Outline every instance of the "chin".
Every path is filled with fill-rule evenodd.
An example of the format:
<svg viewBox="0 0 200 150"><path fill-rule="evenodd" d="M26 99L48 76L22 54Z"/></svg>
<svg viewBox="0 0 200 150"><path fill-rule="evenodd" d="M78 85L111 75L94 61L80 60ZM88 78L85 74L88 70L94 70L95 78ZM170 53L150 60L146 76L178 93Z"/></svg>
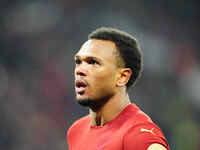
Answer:
<svg viewBox="0 0 200 150"><path fill-rule="evenodd" d="M78 104L80 104L82 106L86 107L90 107L92 104L93 102L94 104L93 100L92 100L89 98L85 96L77 96L77 100Z"/></svg>
<svg viewBox="0 0 200 150"><path fill-rule="evenodd" d="M83 94L84 95L77 94L76 97L77 101L87 101L89 99L88 96L87 96Z"/></svg>
<svg viewBox="0 0 200 150"><path fill-rule="evenodd" d="M111 95L107 95L100 98L92 98L84 96L77 96L77 102L82 106L91 108L93 111L97 111L103 107L109 100L111 97Z"/></svg>
<svg viewBox="0 0 200 150"><path fill-rule="evenodd" d="M76 101L82 106L86 107L90 107L92 103L92 101L90 100L80 100L80 99Z"/></svg>

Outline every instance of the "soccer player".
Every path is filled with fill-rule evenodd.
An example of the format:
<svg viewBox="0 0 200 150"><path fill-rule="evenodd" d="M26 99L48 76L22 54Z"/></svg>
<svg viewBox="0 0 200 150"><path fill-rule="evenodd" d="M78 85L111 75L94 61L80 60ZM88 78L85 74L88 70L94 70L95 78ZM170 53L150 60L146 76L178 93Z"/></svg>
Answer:
<svg viewBox="0 0 200 150"><path fill-rule="evenodd" d="M89 107L89 115L86 116L80 119L73 124L68 131L67 136L69 146L69 150L168 150L170 149L166 139L158 126L143 112L136 105L131 103L127 92L131 85L135 85L135 83L140 76L142 69L142 53L136 39L127 33L116 29L103 27L105 28L99 28L90 34L88 39L82 46L75 56L75 85L76 97L79 104L83 106Z"/></svg>

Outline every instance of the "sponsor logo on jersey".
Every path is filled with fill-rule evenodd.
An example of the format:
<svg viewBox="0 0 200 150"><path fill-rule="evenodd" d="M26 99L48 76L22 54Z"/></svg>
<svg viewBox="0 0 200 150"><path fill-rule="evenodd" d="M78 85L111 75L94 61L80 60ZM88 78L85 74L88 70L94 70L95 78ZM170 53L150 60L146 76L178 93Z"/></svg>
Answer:
<svg viewBox="0 0 200 150"><path fill-rule="evenodd" d="M150 129L141 128L140 131L143 132L148 132L154 135L156 134L153 132L154 128L153 128L149 130Z"/></svg>

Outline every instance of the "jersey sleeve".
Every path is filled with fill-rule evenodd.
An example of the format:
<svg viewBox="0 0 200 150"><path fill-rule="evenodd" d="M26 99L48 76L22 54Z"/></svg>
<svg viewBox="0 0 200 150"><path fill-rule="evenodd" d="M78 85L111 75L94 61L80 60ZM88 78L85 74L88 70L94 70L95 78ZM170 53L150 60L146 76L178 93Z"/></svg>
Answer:
<svg viewBox="0 0 200 150"><path fill-rule="evenodd" d="M170 150L169 146L166 139L163 134L162 132L156 125L152 124L142 124L144 125L139 125L128 130L128 131L125 135L123 141L124 150L147 150L147 149L151 144L156 143L163 145L166 149L166 150Z"/></svg>

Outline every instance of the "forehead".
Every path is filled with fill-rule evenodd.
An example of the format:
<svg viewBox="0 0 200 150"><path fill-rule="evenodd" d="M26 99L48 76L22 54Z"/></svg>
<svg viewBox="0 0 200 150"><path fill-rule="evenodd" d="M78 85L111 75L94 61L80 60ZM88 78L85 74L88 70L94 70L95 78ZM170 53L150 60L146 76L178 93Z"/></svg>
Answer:
<svg viewBox="0 0 200 150"><path fill-rule="evenodd" d="M76 55L76 56L85 57L89 56L96 57L102 59L112 60L116 58L114 57L117 53L116 47L114 42L105 40L100 40L92 39L87 41L82 45L82 47L81 48Z"/></svg>

